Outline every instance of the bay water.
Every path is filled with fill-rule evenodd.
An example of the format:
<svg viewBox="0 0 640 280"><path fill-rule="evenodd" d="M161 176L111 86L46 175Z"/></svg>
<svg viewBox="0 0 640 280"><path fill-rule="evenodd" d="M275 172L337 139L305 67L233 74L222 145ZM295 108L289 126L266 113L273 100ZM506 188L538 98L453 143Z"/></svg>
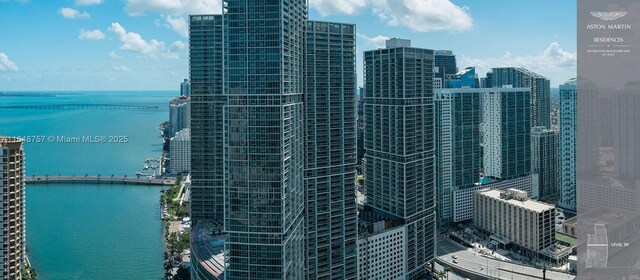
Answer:
<svg viewBox="0 0 640 280"><path fill-rule="evenodd" d="M88 279L92 280L111 279L162 279L164 274L162 229L159 200L161 187L152 186L112 185L59 184L55 185L27 185L26 200L26 232L28 255L40 279ZM160 109L12 109L0 108L0 135L27 137L44 137L37 141L25 143L26 175L68 175L135 176L136 171L142 170L145 158L152 157L159 158L162 152L162 141L158 125L168 119L168 109ZM167 106L169 99L178 95L177 91L107 91L101 92L46 92L0 95L0 106L68 104L102 104ZM126 137L125 143L100 143L64 141L76 137L117 137L121 140Z"/></svg>

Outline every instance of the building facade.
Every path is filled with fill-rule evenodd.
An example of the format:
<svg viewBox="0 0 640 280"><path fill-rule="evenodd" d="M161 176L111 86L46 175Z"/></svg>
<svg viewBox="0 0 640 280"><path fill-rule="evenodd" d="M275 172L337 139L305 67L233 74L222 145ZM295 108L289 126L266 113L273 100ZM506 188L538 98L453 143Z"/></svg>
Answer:
<svg viewBox="0 0 640 280"><path fill-rule="evenodd" d="M515 88L518 87L525 87L530 88L531 94L530 107L531 123L531 127L542 126L547 128L551 128L551 118L550 114L551 110L550 95L550 81L542 76L526 69L513 67L505 67L501 68L493 68L491 72L492 78L491 87L498 87L510 85Z"/></svg>
<svg viewBox="0 0 640 280"><path fill-rule="evenodd" d="M439 68L439 70L444 77L448 75L455 75L458 71L455 53L449 50L434 50L434 66Z"/></svg>
<svg viewBox="0 0 640 280"><path fill-rule="evenodd" d="M181 96L189 96L190 94L190 84L188 79L184 79L180 86L180 90Z"/></svg>
<svg viewBox="0 0 640 280"><path fill-rule="evenodd" d="M223 125L223 108L226 99L223 93L223 15L192 15L190 19L190 36L189 40L190 54L190 69L191 111L190 115L191 125L191 176L192 180L191 197L191 216L193 225L202 220L218 221L221 226L224 215L224 198Z"/></svg>
<svg viewBox="0 0 640 280"><path fill-rule="evenodd" d="M530 106L531 92L529 88L494 88L483 94L483 160L484 176L498 180L511 179L528 175L531 169L531 115Z"/></svg>
<svg viewBox="0 0 640 280"><path fill-rule="evenodd" d="M531 172L539 175L539 196L542 200L551 201L555 201L559 196L559 179L560 175L559 158L559 141L557 131L552 130L541 127L535 127L531 129Z"/></svg>
<svg viewBox="0 0 640 280"><path fill-rule="evenodd" d="M4 211L0 215L3 232L0 242L0 258L2 258L2 268L0 268L0 277L3 279L21 279L21 270L24 266L26 257L25 218L25 183L24 179L25 175L25 162L23 144L23 140L17 138L7 137L0 137L0 189L3 195L0 202Z"/></svg>
<svg viewBox="0 0 640 280"><path fill-rule="evenodd" d="M445 225L453 221L453 192L474 185L480 178L482 155L480 133L480 129L482 110L482 95L488 89L442 89L435 91L436 128L436 184L438 219L440 225Z"/></svg>
<svg viewBox="0 0 640 280"><path fill-rule="evenodd" d="M555 206L548 204L531 200L525 191L514 189L509 189L505 191L496 190L476 191L474 195L474 225L478 228L490 234L515 245L524 250L536 254L555 244Z"/></svg>
<svg viewBox="0 0 640 280"><path fill-rule="evenodd" d="M466 68L454 74L449 76L445 81L444 88L479 88L479 81L477 76L475 67L466 67Z"/></svg>
<svg viewBox="0 0 640 280"><path fill-rule="evenodd" d="M305 68L304 104L305 112L305 172L304 176L305 202L305 241L307 279L357 279L357 210L355 200L356 150L356 133L355 94L356 84L355 61L355 25L349 24L314 21L307 21L306 27Z"/></svg>
<svg viewBox="0 0 640 280"><path fill-rule="evenodd" d="M577 140L576 136L577 112L577 89L576 80L573 79L560 86L559 97L559 160L560 180L559 185L560 195L558 205L563 208L576 210L576 195L577 179L576 174L577 152L576 148Z"/></svg>
<svg viewBox="0 0 640 280"><path fill-rule="evenodd" d="M191 169L191 141L190 136L191 136L189 128L186 128L174 134L176 135L170 139L170 159L171 173L176 174L189 173Z"/></svg>
<svg viewBox="0 0 640 280"><path fill-rule="evenodd" d="M190 106L188 97L184 96L180 96L182 97L175 98L170 101L169 110L170 116L169 120L170 132L170 137L172 137L179 131L185 128L190 128Z"/></svg>
<svg viewBox="0 0 640 280"><path fill-rule="evenodd" d="M305 279L305 244L304 135L305 131L304 112L304 45L307 14L307 6L305 0L279 1L224 1L224 41L224 93L227 99L224 109L224 163L225 169L224 218L224 229L228 237L225 247L226 253L225 279Z"/></svg>
<svg viewBox="0 0 640 280"><path fill-rule="evenodd" d="M435 247L435 205L434 110L432 82L433 76L433 51L403 45L396 48L388 48L398 43L391 39L385 49L372 50L364 52L365 118L365 185L368 206L389 217L404 220L406 240L403 245L406 249L404 264L405 279L417 279L423 275L425 265L434 259Z"/></svg>

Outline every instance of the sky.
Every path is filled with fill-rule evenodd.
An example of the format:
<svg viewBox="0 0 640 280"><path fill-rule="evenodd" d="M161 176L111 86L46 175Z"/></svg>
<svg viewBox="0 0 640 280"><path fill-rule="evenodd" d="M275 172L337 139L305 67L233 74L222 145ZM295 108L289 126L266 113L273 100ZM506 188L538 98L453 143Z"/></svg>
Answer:
<svg viewBox="0 0 640 280"><path fill-rule="evenodd" d="M0 91L48 91L109 90L178 90L180 82L188 76L188 25L186 20L189 14L219 13L222 7L219 0L0 0ZM492 67L511 66L523 67L549 78L553 88L576 76L576 0L547 0L529 1L493 0L309 0L309 19L355 23L357 31L357 65L359 84L362 85L362 52L384 46L384 40L393 37L411 39L414 47L451 50L456 54L459 69L474 65L481 76Z"/></svg>

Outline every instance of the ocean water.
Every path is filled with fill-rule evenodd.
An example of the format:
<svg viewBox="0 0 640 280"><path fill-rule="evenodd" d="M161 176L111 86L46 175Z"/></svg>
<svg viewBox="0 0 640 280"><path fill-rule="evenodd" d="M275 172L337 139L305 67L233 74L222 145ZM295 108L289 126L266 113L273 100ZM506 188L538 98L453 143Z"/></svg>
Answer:
<svg viewBox="0 0 640 280"><path fill-rule="evenodd" d="M159 216L160 187L111 185L84 185L63 184L59 185L28 185L26 202L27 236L28 255L40 279L163 279L163 256L162 225ZM36 175L70 175L135 176L136 171L142 169L144 159L148 157L160 157L162 150L162 141L158 125L168 119L168 110L134 110L94 109L72 110L40 109L0 109L0 135L22 136L43 136L45 140L40 143L25 143L27 176ZM22 96L0 96L0 106L63 104L167 105L170 98L179 94L174 91L122 91L118 92L52 92L45 96L26 94ZM97 137L127 136L127 143L64 143L56 140L60 137L85 137Z"/></svg>

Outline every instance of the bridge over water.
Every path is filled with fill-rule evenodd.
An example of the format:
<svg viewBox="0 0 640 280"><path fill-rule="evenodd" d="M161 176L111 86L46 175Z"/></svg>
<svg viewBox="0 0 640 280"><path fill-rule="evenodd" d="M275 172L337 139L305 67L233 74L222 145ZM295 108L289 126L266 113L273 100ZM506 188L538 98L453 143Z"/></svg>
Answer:
<svg viewBox="0 0 640 280"><path fill-rule="evenodd" d="M25 183L30 184L59 184L63 183L78 184L114 184L137 185L147 185L170 186L175 185L175 178L155 178L151 179L147 178L105 176L48 176L25 176Z"/></svg>
<svg viewBox="0 0 640 280"><path fill-rule="evenodd" d="M64 110L96 109L123 110L163 110L168 109L168 106L141 105L131 105L109 104L44 104L40 105L14 105L0 106L0 109L41 109Z"/></svg>

